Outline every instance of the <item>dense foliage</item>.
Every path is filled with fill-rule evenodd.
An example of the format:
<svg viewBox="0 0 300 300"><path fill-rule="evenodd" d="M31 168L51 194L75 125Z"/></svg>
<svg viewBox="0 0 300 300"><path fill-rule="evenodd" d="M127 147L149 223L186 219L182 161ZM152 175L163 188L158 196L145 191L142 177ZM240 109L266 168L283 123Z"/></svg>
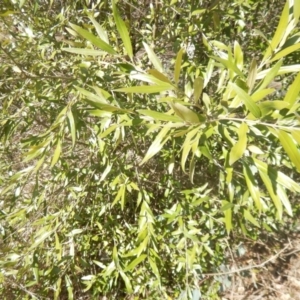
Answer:
<svg viewBox="0 0 300 300"><path fill-rule="evenodd" d="M231 276L212 276L226 268L229 253L238 249L243 235L254 239L264 232L274 232L280 227L286 215L298 214L300 155L300 120L299 116L300 66L297 62L300 34L299 29L300 1L184 1L114 1L71 0L65 1L4 0L0 10L0 154L0 205L1 213L0 234L0 289L4 299L100 299L105 296L109 299L201 299L218 299L219 292L227 286Z"/></svg>

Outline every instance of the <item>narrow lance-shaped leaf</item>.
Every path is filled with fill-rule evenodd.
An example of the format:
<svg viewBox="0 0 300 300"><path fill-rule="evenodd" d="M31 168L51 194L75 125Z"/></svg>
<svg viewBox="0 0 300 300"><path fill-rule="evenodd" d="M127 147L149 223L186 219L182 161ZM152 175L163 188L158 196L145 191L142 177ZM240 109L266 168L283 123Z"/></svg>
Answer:
<svg viewBox="0 0 300 300"><path fill-rule="evenodd" d="M202 93L204 82L203 78L199 77L197 77L194 82L194 103L199 103L199 100Z"/></svg>
<svg viewBox="0 0 300 300"><path fill-rule="evenodd" d="M146 94L157 93L172 90L175 88L171 86L166 84L161 84L163 85L146 85L130 87L120 88L113 91L119 92L132 93L137 93Z"/></svg>
<svg viewBox="0 0 300 300"><path fill-rule="evenodd" d="M159 59L154 52L151 47L144 42L143 43L144 47L148 55L148 57L151 62L154 66L157 71L162 72L163 72L162 64L161 63Z"/></svg>
<svg viewBox="0 0 300 300"><path fill-rule="evenodd" d="M262 204L260 198L260 194L259 189L256 182L254 177L249 166L245 163L243 167L243 171L247 186L252 198L253 199L258 210L261 212L262 208Z"/></svg>
<svg viewBox="0 0 300 300"><path fill-rule="evenodd" d="M294 0L294 4L293 8L294 14L294 20L295 24L297 24L299 20L300 14L300 1Z"/></svg>
<svg viewBox="0 0 300 300"><path fill-rule="evenodd" d="M96 31L100 38L108 44L109 44L109 41L107 33L103 28L95 19L95 18L90 15L89 16L89 17L95 27Z"/></svg>
<svg viewBox="0 0 300 300"><path fill-rule="evenodd" d="M255 84L257 72L257 64L255 59L253 59L251 63L249 71L247 80L247 84L249 88L249 91L250 93L253 88Z"/></svg>
<svg viewBox="0 0 300 300"><path fill-rule="evenodd" d="M283 11L281 15L280 20L275 33L269 47L267 49L262 62L266 62L267 60L271 55L273 51L275 51L276 48L281 41L282 38L284 34L288 23L289 15L289 1L286 1Z"/></svg>
<svg viewBox="0 0 300 300"><path fill-rule="evenodd" d="M149 69L151 70L148 70L148 73L155 77L161 81L166 82L170 84L172 84L170 80L163 74L157 70L153 69Z"/></svg>
<svg viewBox="0 0 300 300"><path fill-rule="evenodd" d="M278 136L281 144L291 160L294 164L299 172L300 172L300 152L295 144L293 140L289 134L282 130L277 130Z"/></svg>
<svg viewBox="0 0 300 300"><path fill-rule="evenodd" d="M239 140L238 141L232 148L230 152L229 164L231 165L242 157L245 151L247 144L247 135L248 127L246 123L242 123L238 131Z"/></svg>
<svg viewBox="0 0 300 300"><path fill-rule="evenodd" d="M277 188L277 194L279 198L284 206L287 212L290 216L293 216L293 213L291 205L286 193L285 189L280 185L278 183Z"/></svg>
<svg viewBox="0 0 300 300"><path fill-rule="evenodd" d="M242 89L235 84L231 84L234 90L237 94L242 100L247 108L252 114L254 117L258 118L261 116L261 112L259 108L249 95Z"/></svg>
<svg viewBox="0 0 300 300"><path fill-rule="evenodd" d="M178 117L173 115L165 114L167 113L162 113L150 110L138 110L137 112L143 115L151 117L156 120L161 121L181 122L182 120Z"/></svg>
<svg viewBox="0 0 300 300"><path fill-rule="evenodd" d="M69 121L69 125L71 133L72 141L72 146L74 147L76 140L76 129L73 115L71 110L70 109L67 113L67 116Z"/></svg>
<svg viewBox="0 0 300 300"><path fill-rule="evenodd" d="M175 65L174 74L174 78L175 84L178 84L180 75L181 64L182 62L182 57L184 49L182 47L178 53L176 58Z"/></svg>
<svg viewBox="0 0 300 300"><path fill-rule="evenodd" d="M129 279L125 273L121 270L119 271L122 278L125 284L127 292L130 293L134 292L133 291L132 286Z"/></svg>
<svg viewBox="0 0 300 300"><path fill-rule="evenodd" d="M290 86L285 96L284 101L290 103L292 108L293 105L296 101L300 91L300 72L299 72L294 81Z"/></svg>
<svg viewBox="0 0 300 300"><path fill-rule="evenodd" d="M149 148L145 156L140 164L141 165L148 161L151 158L159 152L165 143L168 139L168 136L166 137L170 129L169 127L165 126L159 133Z"/></svg>
<svg viewBox="0 0 300 300"><path fill-rule="evenodd" d="M54 153L51 163L51 167L53 167L57 162L60 156L61 152L61 141L62 140L58 139Z"/></svg>
<svg viewBox="0 0 300 300"><path fill-rule="evenodd" d="M162 74L156 70L152 70L151 74L144 74L142 73L130 75L130 78L140 80L146 82L155 84L159 85L168 86L173 89L174 88L171 82L169 82L167 78ZM158 74L158 73L165 77L166 79L165 81L163 77L159 78Z"/></svg>
<svg viewBox="0 0 300 300"><path fill-rule="evenodd" d="M272 181L271 180L268 174L262 170L259 169L259 172L260 176L264 183L268 191L270 196L274 203L278 213L279 220L283 219L282 218L283 209L282 207L282 203L277 194L276 190L276 186L277 186L276 182ZM275 191L274 189L275 187Z"/></svg>
<svg viewBox="0 0 300 300"><path fill-rule="evenodd" d="M198 116L196 113L185 106L178 103L169 103L172 109L174 110L175 114L179 116L180 118L189 123L200 123L200 121Z"/></svg>
<svg viewBox="0 0 300 300"><path fill-rule="evenodd" d="M222 209L224 213L224 219L227 233L229 233L232 229L232 203L229 202L225 200L223 200L222 203Z"/></svg>
<svg viewBox="0 0 300 300"><path fill-rule="evenodd" d="M267 87L273 80L278 74L280 68L283 62L282 60L281 60L277 62L276 65L273 66L265 76L262 82L257 90L258 91L259 91Z"/></svg>
<svg viewBox="0 0 300 300"><path fill-rule="evenodd" d="M84 55L97 56L101 56L105 54L105 52L97 50L81 48L62 48L64 51L76 54Z"/></svg>
<svg viewBox="0 0 300 300"><path fill-rule="evenodd" d="M260 227L259 223L258 222L252 215L249 210L244 210L244 215L245 219L246 219L254 225L258 227Z"/></svg>
<svg viewBox="0 0 300 300"><path fill-rule="evenodd" d="M261 172L268 174L273 181L275 181L285 187L291 191L295 192L300 193L300 185L283 173L272 168L272 167L261 161L253 158L253 160L258 170Z"/></svg>
<svg viewBox="0 0 300 300"><path fill-rule="evenodd" d="M243 65L244 61L243 54L241 47L237 41L235 41L234 44L234 56L237 67L241 70L243 70Z"/></svg>
<svg viewBox="0 0 300 300"><path fill-rule="evenodd" d="M300 50L300 43L296 43L298 44L293 45L282 50L275 54L273 58L270 61L270 63L277 60L285 57L291 53L292 53L298 50L299 48Z"/></svg>
<svg viewBox="0 0 300 300"><path fill-rule="evenodd" d="M198 132L199 132L200 128L198 127L195 128L191 130L191 131L187 133L185 140L182 146L181 164L182 169L185 173L185 166L187 158L192 147L192 145L191 141Z"/></svg>
<svg viewBox="0 0 300 300"><path fill-rule="evenodd" d="M68 24L80 35L84 38L89 41L94 45L107 52L108 53L113 54L117 54L115 50L109 45L104 41L94 35L88 31L74 24L70 24L72 23Z"/></svg>
<svg viewBox="0 0 300 300"><path fill-rule="evenodd" d="M116 23L117 29L124 44L124 46L128 55L132 60L133 56L133 52L131 43L130 36L125 23L122 19L120 15L116 6L115 0L112 1L113 9L113 13L114 19Z"/></svg>

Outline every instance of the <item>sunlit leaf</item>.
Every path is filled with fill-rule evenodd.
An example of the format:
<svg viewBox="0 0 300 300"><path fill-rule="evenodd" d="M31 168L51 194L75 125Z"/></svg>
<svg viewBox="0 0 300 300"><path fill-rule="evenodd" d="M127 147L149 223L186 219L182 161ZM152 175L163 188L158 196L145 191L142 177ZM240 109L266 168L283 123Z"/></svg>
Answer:
<svg viewBox="0 0 300 300"><path fill-rule="evenodd" d="M244 174L247 186L252 198L253 199L258 210L261 212L262 208L262 204L260 198L260 194L259 189L257 185L257 183L252 173L250 168L249 168L248 164L245 163L243 166L243 174Z"/></svg>
<svg viewBox="0 0 300 300"><path fill-rule="evenodd" d="M69 121L70 131L71 131L72 143L73 147L74 147L76 140L76 130L75 123L72 112L70 109L67 113L67 116Z"/></svg>
<svg viewBox="0 0 300 300"><path fill-rule="evenodd" d="M244 103L248 110L252 113L254 117L258 118L261 116L261 112L259 108L249 95L242 89L235 84L231 84L232 87L237 94Z"/></svg>
<svg viewBox="0 0 300 300"><path fill-rule="evenodd" d="M261 161L257 159L253 159L255 164L259 171L269 175L270 178L274 181L280 184L290 190L294 192L300 193L300 185L297 183L292 179L283 173L279 171L276 170L262 161Z"/></svg>
<svg viewBox="0 0 300 300"><path fill-rule="evenodd" d="M191 123L200 123L200 121L198 116L196 113L185 106L182 105L178 103L169 103L171 107L174 111L176 115L186 122Z"/></svg>
<svg viewBox="0 0 300 300"><path fill-rule="evenodd" d="M124 44L124 46L128 55L132 60L133 56L133 52L131 43L130 36L125 23L122 19L120 15L116 6L116 1L114 0L112 2L113 14L117 29Z"/></svg>
<svg viewBox="0 0 300 300"><path fill-rule="evenodd" d="M163 72L163 68L161 62L154 52L151 47L144 42L143 43L144 47L147 53L149 59L154 66L157 71L162 72Z"/></svg>
<svg viewBox="0 0 300 300"><path fill-rule="evenodd" d="M194 82L194 101L195 103L199 103L199 100L202 93L203 87L204 82L202 77L197 77Z"/></svg>
<svg viewBox="0 0 300 300"><path fill-rule="evenodd" d="M175 88L169 85L165 84L163 85L149 85L139 86L120 88L115 90L116 92L135 93L147 94L156 93L172 90Z"/></svg>
<svg viewBox="0 0 300 300"><path fill-rule="evenodd" d="M250 92L253 88L255 84L257 73L257 64L255 59L253 59L250 66L247 80L247 84L249 88L249 90Z"/></svg>
<svg viewBox="0 0 300 300"><path fill-rule="evenodd" d="M284 101L290 103L292 108L293 104L296 102L298 95L299 97L300 89L300 72L299 72L292 84L289 87L285 96Z"/></svg>
<svg viewBox="0 0 300 300"><path fill-rule="evenodd" d="M166 113L162 113L150 110L138 110L137 112L143 115L148 116L156 120L163 121L180 122L182 122L182 119L176 116L167 114Z"/></svg>
<svg viewBox="0 0 300 300"><path fill-rule="evenodd" d="M182 57L184 49L182 47L178 53L176 58L175 65L174 74L174 78L175 84L178 84L180 75L181 65L182 61Z"/></svg>
<svg viewBox="0 0 300 300"><path fill-rule="evenodd" d="M56 149L55 149L53 157L51 163L51 167L53 167L57 162L60 156L61 152L61 140L59 139L56 144Z"/></svg>
<svg viewBox="0 0 300 300"><path fill-rule="evenodd" d="M272 54L274 52L281 41L281 40L284 35L285 31L287 27L289 16L289 5L288 1L286 1L283 12L282 13L275 33L270 44L265 53L263 60L263 62L267 60Z"/></svg>
<svg viewBox="0 0 300 300"><path fill-rule="evenodd" d="M239 129L238 130L238 134L239 138L237 142L232 148L230 152L229 164L231 165L233 164L242 157L245 151L247 144L247 135L248 127L246 123L242 123Z"/></svg>
<svg viewBox="0 0 300 300"><path fill-rule="evenodd" d="M168 139L168 136L166 137L170 129L169 127L163 127L162 129L156 137L155 139L149 148L145 156L140 164L141 165L148 161L151 158L159 152Z"/></svg>
<svg viewBox="0 0 300 300"><path fill-rule="evenodd" d="M248 210L244 210L244 215L245 219L246 219L254 225L258 227L260 227L259 223L258 222L251 214Z"/></svg>
<svg viewBox="0 0 300 300"><path fill-rule="evenodd" d="M84 38L91 42L94 45L110 54L117 54L115 50L108 44L104 41L98 37L94 36L93 34L86 30L78 26L71 23L69 25L79 34Z"/></svg>
<svg viewBox="0 0 300 300"><path fill-rule="evenodd" d="M81 48L62 48L62 50L72 53L77 54L84 55L97 56L101 56L105 54L105 52L97 50Z"/></svg>
<svg viewBox="0 0 300 300"><path fill-rule="evenodd" d="M295 144L293 140L289 134L282 130L279 130L277 131L280 142L286 152L291 160L295 165L298 171L300 172L300 152Z"/></svg>

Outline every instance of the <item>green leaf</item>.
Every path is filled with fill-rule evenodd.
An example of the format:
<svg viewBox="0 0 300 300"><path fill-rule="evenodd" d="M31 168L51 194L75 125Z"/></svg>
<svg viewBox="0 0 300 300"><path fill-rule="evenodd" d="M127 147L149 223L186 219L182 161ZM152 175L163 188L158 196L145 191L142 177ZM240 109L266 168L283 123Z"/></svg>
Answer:
<svg viewBox="0 0 300 300"><path fill-rule="evenodd" d="M272 112L275 110L280 110L291 107L289 106L291 105L287 102L280 100L274 100L272 101L270 100L259 103L258 105L262 113L262 116L264 116L271 112Z"/></svg>
<svg viewBox="0 0 300 300"><path fill-rule="evenodd" d="M269 176L273 182L274 181L280 184L290 190L297 193L300 193L300 185L293 180L289 177L281 172L274 169L270 166L263 162L254 158L253 160L256 166L259 171L269 175Z"/></svg>
<svg viewBox="0 0 300 300"><path fill-rule="evenodd" d="M162 64L161 63L159 59L149 45L147 45L144 41L143 43L144 47L147 53L149 59L154 66L157 71L162 72L163 72Z"/></svg>
<svg viewBox="0 0 300 300"><path fill-rule="evenodd" d="M131 60L133 57L133 52L131 43L130 36L125 23L122 19L120 15L116 6L115 0L112 1L113 10L113 14L117 29L124 44L124 46L128 55L130 58Z"/></svg>
<svg viewBox="0 0 300 300"><path fill-rule="evenodd" d="M232 83L231 85L234 90L240 98L244 103L247 108L252 114L255 118L259 118L261 116L261 112L259 108L249 95L242 89L235 84Z"/></svg>
<svg viewBox="0 0 300 300"><path fill-rule="evenodd" d="M158 153L169 138L169 136L166 137L170 129L169 127L165 126L159 133L149 148L145 156L140 164L141 165L148 161L151 158Z"/></svg>
<svg viewBox="0 0 300 300"><path fill-rule="evenodd" d="M225 200L222 200L222 206L221 210L224 212L224 219L227 233L229 234L233 227L232 224L232 210L233 204Z"/></svg>
<svg viewBox="0 0 300 300"><path fill-rule="evenodd" d="M107 33L97 21L90 15L89 14L89 18L92 22L95 27L96 30L99 37L108 44L109 44L109 41Z"/></svg>
<svg viewBox="0 0 300 300"><path fill-rule="evenodd" d="M89 41L94 45L110 54L117 54L116 52L111 46L101 39L93 35L93 34L86 30L78 26L71 23L69 25L80 35L84 38Z"/></svg>
<svg viewBox="0 0 300 300"><path fill-rule="evenodd" d="M213 71L213 69L215 65L215 61L213 59L209 59L209 61L205 71L204 78L204 87L206 87L211 78Z"/></svg>
<svg viewBox="0 0 300 300"><path fill-rule="evenodd" d="M282 50L275 54L275 56L269 61L270 63L277 60L285 57L291 53L297 51L299 48L300 50L300 43L293 45Z"/></svg>
<svg viewBox="0 0 300 300"><path fill-rule="evenodd" d="M264 90L260 90L255 92L251 95L252 100L255 102L257 102L263 99L267 96L275 91L274 89L262 89Z"/></svg>
<svg viewBox="0 0 300 300"><path fill-rule="evenodd" d="M277 185L277 187L276 191L278 196L285 208L287 212L290 216L293 216L293 213L291 205L286 194L285 190L281 185Z"/></svg>
<svg viewBox="0 0 300 300"><path fill-rule="evenodd" d="M257 64L255 59L253 59L250 66L247 80L247 85L249 88L250 93L253 88L255 84L257 73Z"/></svg>
<svg viewBox="0 0 300 300"><path fill-rule="evenodd" d="M51 165L49 166L53 167L57 162L60 156L61 152L61 141L59 138L57 141L56 148L54 152L53 159L52 157Z"/></svg>
<svg viewBox="0 0 300 300"><path fill-rule="evenodd" d="M284 101L290 103L292 108L293 105L296 101L300 91L300 72L299 72L292 84L289 87L285 96Z"/></svg>
<svg viewBox="0 0 300 300"><path fill-rule="evenodd" d="M248 164L245 163L243 166L243 172L246 182L247 186L252 198L253 199L258 210L259 210L260 213L262 209L262 204L260 198L260 194L259 189L250 168L249 168Z"/></svg>
<svg viewBox="0 0 300 300"><path fill-rule="evenodd" d="M244 215L245 219L246 219L254 225L258 227L260 227L259 223L258 222L251 214L248 210L244 210Z"/></svg>
<svg viewBox="0 0 300 300"><path fill-rule="evenodd" d="M114 245L112 256L113 256L113 261L116 267L119 268L119 262L118 251L116 245Z"/></svg>
<svg viewBox="0 0 300 300"><path fill-rule="evenodd" d="M137 112L143 115L149 116L150 117L156 120L163 121L179 122L183 122L182 121L179 117L172 115L167 114L154 111L150 110L137 110Z"/></svg>
<svg viewBox="0 0 300 300"><path fill-rule="evenodd" d="M195 136L196 135L200 132L200 128L198 126L187 133L185 140L182 146L181 164L182 169L185 173L185 167L186 161L190 151L192 148L192 140ZM198 136L198 142L199 140L200 136L199 138Z"/></svg>
<svg viewBox="0 0 300 300"><path fill-rule="evenodd" d="M157 70L153 69L149 69L151 70L148 70L148 73L160 80L160 81L168 83L172 85L171 81L163 74Z"/></svg>
<svg viewBox="0 0 300 300"><path fill-rule="evenodd" d="M69 119L69 124L72 140L72 146L74 147L76 140L76 129L74 120L73 115L71 110L70 109L67 113L68 121Z"/></svg>
<svg viewBox="0 0 300 300"><path fill-rule="evenodd" d="M173 89L175 89L174 88L171 82L169 82L168 79L162 74L156 70L151 70L155 72L151 72L156 74L155 75L159 74L158 73L165 77L167 80L167 81L163 80L151 74L152 75L140 73L138 74L130 75L130 78L140 80L146 82L155 84L159 85L168 86Z"/></svg>
<svg viewBox="0 0 300 300"><path fill-rule="evenodd" d="M200 121L198 116L196 113L185 106L182 105L178 103L169 103L169 104L174 111L176 115L178 115L180 118L186 122L191 123L200 123Z"/></svg>
<svg viewBox="0 0 300 300"><path fill-rule="evenodd" d="M183 47L182 49L180 49L177 55L175 63L174 76L174 80L176 85L178 84L180 75L181 66L182 60L182 56L184 51Z"/></svg>
<svg viewBox="0 0 300 300"><path fill-rule="evenodd" d="M296 73L300 71L300 64L294 64L296 65L284 66L280 67L280 69L278 71L277 75L283 75L289 73ZM262 71L257 74L257 79L260 79L265 78L266 74L272 69L267 69L263 71Z"/></svg>
<svg viewBox="0 0 300 300"><path fill-rule="evenodd" d="M278 74L278 72L283 62L282 60L281 60L277 62L276 65L273 66L265 76L262 81L262 82L257 90L258 91L263 89L267 87L273 80Z"/></svg>
<svg viewBox="0 0 300 300"><path fill-rule="evenodd" d="M236 40L234 43L234 56L237 67L241 70L243 70L243 63L244 59L243 58L243 53L241 48L238 42Z"/></svg>
<svg viewBox="0 0 300 300"><path fill-rule="evenodd" d="M149 255L148 260L150 264L150 266L154 274L159 281L160 281L160 277L159 270L155 262L155 259L150 256Z"/></svg>
<svg viewBox="0 0 300 300"><path fill-rule="evenodd" d="M113 91L119 92L132 93L137 93L146 94L157 93L172 90L175 88L173 87L165 84L163 85L157 85L149 86L151 85L137 86L132 87L120 88Z"/></svg>
<svg viewBox="0 0 300 300"><path fill-rule="evenodd" d="M269 173L264 172L264 171L259 169L259 172L260 176L264 183L268 191L270 196L273 201L278 213L279 220L283 219L282 218L282 212L283 208L282 207L282 203L278 196L276 191L276 187L278 186L273 180L272 182L268 174Z"/></svg>
<svg viewBox="0 0 300 300"><path fill-rule="evenodd" d="M130 293L134 292L133 291L132 286L129 279L126 275L121 269L120 271L119 271L122 278L125 284L127 292Z"/></svg>
<svg viewBox="0 0 300 300"><path fill-rule="evenodd" d="M242 123L238 131L239 140L238 141L232 148L230 152L229 164L231 165L233 164L242 157L246 149L247 143L247 135L248 127L246 123Z"/></svg>
<svg viewBox="0 0 300 300"><path fill-rule="evenodd" d="M124 109L108 104L107 105L108 101L102 96L96 95L86 90L79 87L75 86L76 89L88 99L84 99L84 101L85 101L92 106L105 111L110 112L118 112L131 113L133 112L125 109Z"/></svg>
<svg viewBox="0 0 300 300"><path fill-rule="evenodd" d="M143 254L133 260L124 270L126 273L126 271L130 271L134 269L137 265L143 261L144 261L147 256L146 254Z"/></svg>
<svg viewBox="0 0 300 300"><path fill-rule="evenodd" d="M197 77L194 82L194 103L199 103L200 97L202 93L204 81L202 77Z"/></svg>
<svg viewBox="0 0 300 300"><path fill-rule="evenodd" d="M214 56L212 58L220 62L221 63L230 70L234 73L238 75L242 78L244 78L244 74L243 74L232 60L226 59L228 60ZM206 84L206 81L205 82ZM205 87L205 84L204 85Z"/></svg>
<svg viewBox="0 0 300 300"><path fill-rule="evenodd" d="M84 55L97 56L101 56L107 53L97 50L81 48L62 48L62 50L72 53L77 54Z"/></svg>
<svg viewBox="0 0 300 300"><path fill-rule="evenodd" d="M297 24L299 20L300 14L300 1L294 0L293 7L294 16L294 20L295 24Z"/></svg>
<svg viewBox="0 0 300 300"><path fill-rule="evenodd" d="M288 24L289 16L289 4L287 0L281 15L279 23L276 29L276 31L270 44L266 51L266 52L262 61L265 62L272 54L274 52L281 41L284 35Z"/></svg>
<svg viewBox="0 0 300 300"><path fill-rule="evenodd" d="M282 130L277 130L278 136L281 144L291 160L294 164L299 172L300 172L300 152L295 144L293 140L289 134Z"/></svg>

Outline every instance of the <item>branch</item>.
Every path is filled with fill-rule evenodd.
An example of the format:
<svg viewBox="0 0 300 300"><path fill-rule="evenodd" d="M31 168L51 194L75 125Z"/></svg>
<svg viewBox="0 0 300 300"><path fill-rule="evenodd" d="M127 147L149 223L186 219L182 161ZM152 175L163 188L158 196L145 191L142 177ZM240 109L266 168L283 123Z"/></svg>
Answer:
<svg viewBox="0 0 300 300"><path fill-rule="evenodd" d="M214 276L227 275L235 273L238 273L244 271L250 270L256 268L261 268L263 267L268 263L279 256L282 253L290 246L288 245L281 250L279 252L272 256L268 259L262 263L256 265L245 267L235 270L225 272L213 273L204 273L201 275L206 276Z"/></svg>

